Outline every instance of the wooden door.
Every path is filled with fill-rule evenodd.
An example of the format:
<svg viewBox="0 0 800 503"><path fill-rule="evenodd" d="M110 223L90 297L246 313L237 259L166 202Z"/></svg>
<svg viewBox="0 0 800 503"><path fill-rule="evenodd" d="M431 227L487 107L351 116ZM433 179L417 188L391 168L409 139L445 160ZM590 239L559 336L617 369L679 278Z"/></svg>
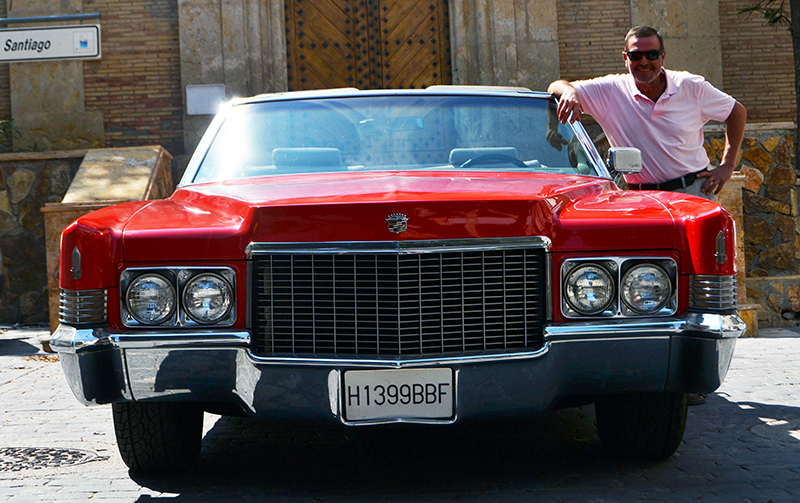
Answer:
<svg viewBox="0 0 800 503"><path fill-rule="evenodd" d="M287 41L288 90L354 87L361 89L406 88L422 88L437 84L448 84L452 82L449 41L449 24L447 0L287 0L285 4Z"/></svg>

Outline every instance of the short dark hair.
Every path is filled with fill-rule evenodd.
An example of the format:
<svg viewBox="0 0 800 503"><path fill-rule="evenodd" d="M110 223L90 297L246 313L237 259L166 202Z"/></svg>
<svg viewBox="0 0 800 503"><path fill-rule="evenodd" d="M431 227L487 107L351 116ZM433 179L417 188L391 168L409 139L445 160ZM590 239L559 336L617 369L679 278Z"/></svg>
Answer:
<svg viewBox="0 0 800 503"><path fill-rule="evenodd" d="M629 30L625 38L625 48L627 51L628 45L628 41L632 38L648 38L653 36L657 36L660 46L660 48L663 52L664 48L663 37L655 28L649 26L643 25L633 27Z"/></svg>

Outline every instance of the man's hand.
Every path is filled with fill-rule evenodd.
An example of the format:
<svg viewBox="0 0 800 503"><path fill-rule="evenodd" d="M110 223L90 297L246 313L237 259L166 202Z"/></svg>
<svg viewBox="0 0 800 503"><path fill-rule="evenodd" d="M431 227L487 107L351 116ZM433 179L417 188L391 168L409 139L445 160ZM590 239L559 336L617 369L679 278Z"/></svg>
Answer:
<svg viewBox="0 0 800 503"><path fill-rule="evenodd" d="M573 123L581 120L581 105L576 91L570 83L566 81L561 80L551 83L548 89L549 92L559 97L557 112L557 116L559 121L564 124L568 122Z"/></svg>
<svg viewBox="0 0 800 503"><path fill-rule="evenodd" d="M732 176L740 148L743 138L747 114L745 107L737 101L734 106L729 116L726 120L726 140L721 161L719 167L711 171L704 172L698 175L698 178L707 178L701 189L704 194L714 193L715 195L719 193L724 185Z"/></svg>
<svg viewBox="0 0 800 503"><path fill-rule="evenodd" d="M696 177L706 179L701 188L701 190L704 194L708 194L712 193L716 195L719 194L725 183L731 178L733 171L733 165L725 166L721 164L720 166L715 169L699 173Z"/></svg>

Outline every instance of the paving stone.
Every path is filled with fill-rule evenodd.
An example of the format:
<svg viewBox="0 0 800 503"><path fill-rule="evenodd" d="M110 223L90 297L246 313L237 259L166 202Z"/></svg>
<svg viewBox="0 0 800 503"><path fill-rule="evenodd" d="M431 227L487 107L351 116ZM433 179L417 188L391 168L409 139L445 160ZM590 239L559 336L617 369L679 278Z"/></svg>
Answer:
<svg viewBox="0 0 800 503"><path fill-rule="evenodd" d="M800 497L800 332L766 329L758 337L738 340L733 362L723 386L702 405L690 407L685 438L676 454L666 462L651 464L625 463L609 460L601 450L594 426L592 406L555 412L543 417L471 428L395 429L391 435L362 435L363 428L280 427L238 418L205 415L203 447L198 467L188 473L147 477L129 473L117 453L110 406L84 407L72 397L58 362L32 359L29 350L15 352L6 348L28 348L42 336L41 330L9 330L0 334L0 449L16 447L71 449L93 452L96 459L81 464L0 472L0 502L136 501L141 503L171 500L199 502L297 501L348 502L458 501L463 502L597 502L692 501L713 502L796 503Z"/></svg>

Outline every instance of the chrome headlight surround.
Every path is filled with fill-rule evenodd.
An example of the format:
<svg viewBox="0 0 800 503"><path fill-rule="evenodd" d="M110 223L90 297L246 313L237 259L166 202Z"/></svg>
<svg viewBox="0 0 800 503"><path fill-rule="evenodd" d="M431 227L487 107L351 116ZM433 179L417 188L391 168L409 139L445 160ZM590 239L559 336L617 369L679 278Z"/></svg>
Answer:
<svg viewBox="0 0 800 503"><path fill-rule="evenodd" d="M236 305L236 274L231 268L223 267L191 267L181 268L155 267L153 268L132 268L124 270L120 276L120 311L123 325L127 327L173 328L180 327L196 327L209 326L226 327L231 326L235 323L237 314ZM158 323L150 323L133 314L129 305L129 295L130 287L142 277L159 276L170 284L175 296L175 308L169 317L165 317ZM187 301L191 301L191 293L188 299L186 295L187 285L204 277L215 277L225 292L220 295L228 298L219 304L224 307L211 317L204 317L197 309L191 316L187 307Z"/></svg>
<svg viewBox="0 0 800 503"><path fill-rule="evenodd" d="M675 314L678 304L677 286L678 282L677 264L674 259L667 257L588 257L564 260L561 267L561 306L564 317L572 319L592 317L611 318L621 318L655 316L669 316ZM611 302L601 311L593 313L576 309L575 302L568 299L568 279L582 268L589 266L601 267L611 275L614 292ZM625 284L634 278L638 271L655 271L663 287L669 291L658 291L657 300L644 309L635 297L643 293L653 296L656 292L645 292L653 285L647 285L625 289Z"/></svg>

